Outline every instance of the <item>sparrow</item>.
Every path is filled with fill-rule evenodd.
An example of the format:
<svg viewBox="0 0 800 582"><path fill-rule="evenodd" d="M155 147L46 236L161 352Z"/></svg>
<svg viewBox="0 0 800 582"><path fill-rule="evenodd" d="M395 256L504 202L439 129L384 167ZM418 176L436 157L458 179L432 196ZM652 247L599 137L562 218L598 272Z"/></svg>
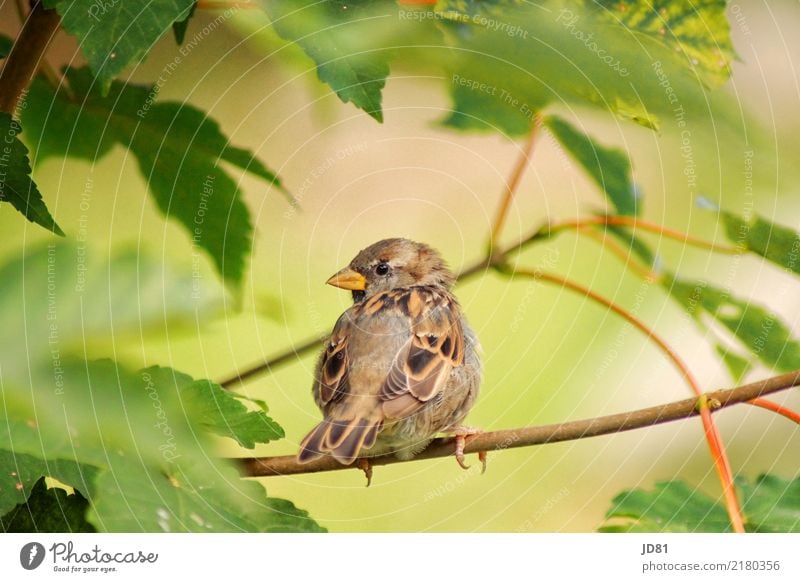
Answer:
<svg viewBox="0 0 800 582"><path fill-rule="evenodd" d="M344 465L353 464L357 458L369 481L372 476L368 457L389 454L407 460L425 448L438 432L454 435L456 460L464 468L465 437L480 431L461 425L477 398L481 378L480 345L451 290L456 279L438 252L425 244L401 238L393 238L380 241L360 251L350 264L327 280L327 284L352 292L353 304L338 319L318 361L312 395L325 418L301 441L298 462L305 463L328 454ZM485 467L485 453L479 456Z"/></svg>

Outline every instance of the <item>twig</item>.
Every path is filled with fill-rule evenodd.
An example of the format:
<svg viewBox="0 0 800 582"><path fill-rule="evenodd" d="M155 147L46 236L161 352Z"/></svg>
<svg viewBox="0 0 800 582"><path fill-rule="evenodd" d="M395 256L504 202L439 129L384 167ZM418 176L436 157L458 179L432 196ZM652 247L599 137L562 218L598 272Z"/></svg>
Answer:
<svg viewBox="0 0 800 582"><path fill-rule="evenodd" d="M541 117L537 114L534 118L528 138L524 147L517 159L505 188L490 235L488 254L490 256L494 255L495 250L498 246L500 234L505 224L506 219L520 182L529 163L531 158L538 133L542 123Z"/></svg>
<svg viewBox="0 0 800 582"><path fill-rule="evenodd" d="M59 14L54 10L45 10L41 3L37 3L33 8L22 26L20 33L3 64L0 74L0 110L14 114L19 99L34 77L48 47L50 42L55 35L60 23Z"/></svg>
<svg viewBox="0 0 800 582"><path fill-rule="evenodd" d="M646 267L634 258L630 251L609 237L606 232L600 232L595 229L582 228L577 231L580 235L586 236L594 240L606 248L623 262L625 266L629 268L636 274L646 281L655 282L659 280L659 275L652 270Z"/></svg>
<svg viewBox="0 0 800 582"><path fill-rule="evenodd" d="M626 226L656 233L668 238L682 242L686 244L721 254L739 255L745 253L746 249L738 247L717 244L700 239L689 234L644 220L628 216L615 215L607 216L589 217L564 221L552 224L550 228L551 234L562 230L571 229L581 229L589 226L604 225L613 225Z"/></svg>
<svg viewBox="0 0 800 582"><path fill-rule="evenodd" d="M693 417L698 415L698 397L624 413L563 423L481 433L467 438L464 453L476 453L575 440L628 431ZM307 464L299 464L294 456L236 459L241 463L243 474L252 477L300 474L358 468L354 465L342 465L331 457L323 457ZM707 393L705 397L716 406L713 411L800 385L800 370L734 388ZM449 456L454 454L455 443L452 437L434 439L429 446L410 461L415 461ZM406 462L392 455L386 455L369 459L373 466Z"/></svg>

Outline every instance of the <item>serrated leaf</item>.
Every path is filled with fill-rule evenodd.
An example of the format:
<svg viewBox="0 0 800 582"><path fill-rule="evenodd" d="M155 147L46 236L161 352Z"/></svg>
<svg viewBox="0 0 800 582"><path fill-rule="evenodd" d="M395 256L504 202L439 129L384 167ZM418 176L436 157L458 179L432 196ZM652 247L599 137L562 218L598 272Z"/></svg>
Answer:
<svg viewBox="0 0 800 582"><path fill-rule="evenodd" d="M0 59L5 58L9 53L13 45L13 40L6 35L0 34Z"/></svg>
<svg viewBox="0 0 800 582"><path fill-rule="evenodd" d="M95 528L86 520L86 514L90 503L77 491L71 494L60 488L47 488L44 476L35 483L26 501L11 509L7 514L0 516L0 531L7 533L57 533L61 532L78 533L96 532Z"/></svg>
<svg viewBox="0 0 800 582"><path fill-rule="evenodd" d="M15 453L10 450L0 449L0 515L5 514L19 504L24 504L35 484L41 477L51 477L64 484L83 491L89 495L93 492L93 483L97 473L97 468L91 465L79 464L72 460L56 458L44 459L39 456L30 455L22 453Z"/></svg>
<svg viewBox="0 0 800 582"><path fill-rule="evenodd" d="M800 233L791 229L771 222L758 215L753 216L751 220L747 221L729 212L722 212L721 216L723 220L727 237L737 245L759 255L793 273L800 275Z"/></svg>
<svg viewBox="0 0 800 582"><path fill-rule="evenodd" d="M730 530L730 523L725 509L696 488L692 488L684 482L679 480L657 483L652 491L638 489L622 492L613 499L611 508L605 517L616 521L599 528L604 532L687 532L691 533L710 532L724 532Z"/></svg>
<svg viewBox="0 0 800 582"><path fill-rule="evenodd" d="M752 368L752 362L747 358L740 356L722 345L716 345L716 351L727 368L732 378L736 383L740 383L741 381Z"/></svg>
<svg viewBox="0 0 800 582"><path fill-rule="evenodd" d="M792 336L791 329L773 312L756 304L746 302L733 296L729 293L713 286L704 281L688 281L666 274L662 279L662 284L685 309L696 318L705 312L731 332L751 353L765 364L781 372L788 372L800 368L800 341Z"/></svg>
<svg viewBox="0 0 800 582"><path fill-rule="evenodd" d="M730 36L730 26L725 14L726 0L712 0L698 3L694 2L669 0L653 0L647 3L636 0L600 0L597 4L605 9L609 16L637 35L667 49L683 59L686 67L697 71L707 84L714 86L724 83L731 75L731 62L735 55Z"/></svg>
<svg viewBox="0 0 800 582"><path fill-rule="evenodd" d="M391 53L384 45L381 28L394 21L393 16L398 8L390 2L367 0L337 0L325 2L314 0L276 0L265 4L265 9L272 20L274 29L282 38L298 44L316 65L319 79L330 86L343 102L351 102L381 123L383 119L381 94L388 76Z"/></svg>
<svg viewBox="0 0 800 582"><path fill-rule="evenodd" d="M604 193L619 214L626 215L637 215L640 210L635 189L631 177L631 166L629 158L622 150L603 146L561 118L550 116L545 119L545 124L570 154L583 168Z"/></svg>
<svg viewBox="0 0 800 582"><path fill-rule="evenodd" d="M55 5L65 30L76 38L81 49L104 92L108 91L114 78L129 66L142 60L154 44L175 22L185 20L194 5L194 0L149 0L145 2L99 2L95 0L60 0Z"/></svg>
<svg viewBox="0 0 800 582"><path fill-rule="evenodd" d="M208 381L198 381L184 389L184 396L192 405L192 417L207 431L236 440L241 446L252 449L256 443L265 443L285 437L284 429L263 411L251 411L233 395L216 384Z"/></svg>
<svg viewBox="0 0 800 582"><path fill-rule="evenodd" d="M321 531L320 527L303 512L287 502L267 498L262 487L254 482L241 480L232 462L216 458L214 444L203 418L196 417L195 406L202 408L210 392L200 393L195 389L199 384L190 377L172 369L155 367L133 372L113 362L64 361L61 365L62 384L58 385L50 368L46 366L34 369L30 387L4 381L4 398L0 400L0 416L9 420L0 435L0 448L13 449L15 454L42 455L97 467L88 519L99 531Z"/></svg>
<svg viewBox="0 0 800 582"><path fill-rule="evenodd" d="M325 532L305 511L296 508L290 501L266 497L264 490L258 483L241 479L234 468L213 459L197 460L193 464L182 463L163 472L137 466L129 459L113 458L112 469L101 475L97 485L100 494L89 515L90 522L101 524L108 531L187 532Z"/></svg>
<svg viewBox="0 0 800 582"><path fill-rule="evenodd" d="M22 128L7 112L0 112L0 135L3 139L2 158L0 162L0 202L8 202L31 222L35 223L63 237L64 233L56 223L48 210L36 185L30 175L32 171L28 155L28 150L19 138Z"/></svg>
<svg viewBox="0 0 800 582"><path fill-rule="evenodd" d="M608 522L599 529L605 532L698 532L718 533L730 531L730 523L723 503L710 497L682 481L658 482L652 491L638 490L625 491L615 497L611 508L606 515ZM735 478L747 532L800 532L800 478L790 482L772 475L762 475L753 481L740 477Z"/></svg>
<svg viewBox="0 0 800 582"><path fill-rule="evenodd" d="M742 510L744 514L748 531L767 533L800 532L800 479L788 481L773 475L762 474L753 482L743 479L737 479L736 482L742 498Z"/></svg>
<svg viewBox="0 0 800 582"><path fill-rule="evenodd" d="M105 154L116 144L124 145L133 153L161 212L180 223L189 233L194 244L208 253L224 280L236 288L244 276L245 262L250 253L252 234L250 215L235 181L223 167L226 162L262 178L280 188L279 180L249 151L231 146L217 123L201 111L187 104L154 102L156 90L142 85L113 83L107 98L100 96L87 69L68 69L66 75L75 97L71 99L63 92L56 93L45 82L37 81L32 85L24 118L30 122L32 138L45 146L38 152L37 161L52 155L81 157L93 161Z"/></svg>
<svg viewBox="0 0 800 582"><path fill-rule="evenodd" d="M470 83L468 90L456 83L451 83L454 113L444 122L452 127L473 129L495 126L511 136L528 132L531 112L539 112L551 103L573 102L609 110L621 117L651 128L660 126L659 116L670 122L675 120L677 107L681 107L681 115L706 114L707 107L705 90L692 72L698 69L693 61L702 52L704 64L713 59L703 47L707 45L730 47L729 28L717 3L707 10L696 10L688 4L682 11L671 6L666 16L676 35L667 42L660 40L660 29L652 30L648 5L639 3L634 9L629 3L608 2L608 9L599 8L596 4L555 0L533 3L504 0L483 1L447 0L436 4L436 23L445 30L451 51L430 51L433 59L440 57L449 83L453 72ZM715 73L715 82L729 74L728 60L724 59ZM676 47L692 54L687 58L684 54L676 55ZM622 14L634 11L629 19Z"/></svg>
<svg viewBox="0 0 800 582"><path fill-rule="evenodd" d="M173 33L177 44L182 45L185 39L185 36L188 28L189 22L194 15L197 8L197 0L193 0L192 6L185 18L175 21L172 25Z"/></svg>

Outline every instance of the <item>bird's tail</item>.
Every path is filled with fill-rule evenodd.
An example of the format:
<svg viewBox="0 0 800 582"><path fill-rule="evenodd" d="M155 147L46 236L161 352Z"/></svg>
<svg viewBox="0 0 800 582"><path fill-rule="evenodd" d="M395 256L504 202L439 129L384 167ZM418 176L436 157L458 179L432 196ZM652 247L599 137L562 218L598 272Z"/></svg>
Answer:
<svg viewBox="0 0 800 582"><path fill-rule="evenodd" d="M300 445L300 450L297 458L300 463L305 463L327 454L332 455L339 463L347 465L352 463L358 456L361 450L370 448L375 444L378 433L384 424L381 418L372 419L360 417L348 419L338 419L326 418L311 431L303 440Z"/></svg>

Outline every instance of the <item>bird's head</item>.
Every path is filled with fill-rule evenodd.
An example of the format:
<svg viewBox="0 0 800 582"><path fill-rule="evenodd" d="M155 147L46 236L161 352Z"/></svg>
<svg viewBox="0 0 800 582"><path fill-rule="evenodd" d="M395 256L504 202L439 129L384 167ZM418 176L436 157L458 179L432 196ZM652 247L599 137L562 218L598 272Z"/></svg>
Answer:
<svg viewBox="0 0 800 582"><path fill-rule="evenodd" d="M448 288L454 283L455 277L437 251L425 244L401 238L393 238L380 241L360 251L350 264L327 280L327 284L352 291L354 301L359 302L372 295L394 289L422 285L433 285Z"/></svg>

